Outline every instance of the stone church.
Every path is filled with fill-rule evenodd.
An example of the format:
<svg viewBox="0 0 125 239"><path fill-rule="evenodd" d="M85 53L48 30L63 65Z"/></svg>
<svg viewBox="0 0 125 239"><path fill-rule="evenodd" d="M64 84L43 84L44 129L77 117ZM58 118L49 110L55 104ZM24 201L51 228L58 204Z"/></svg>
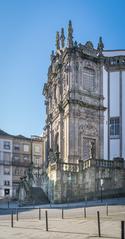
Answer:
<svg viewBox="0 0 125 239"><path fill-rule="evenodd" d="M111 161L104 160L104 112L106 109L103 104L103 69L105 62L105 58L103 55L103 50L104 46L101 36L96 50L90 40L84 44L78 44L73 38L73 29L71 21L69 21L68 28L68 35L65 44L65 39L64 28L61 29L61 33L57 32L56 35L56 52L52 51L51 58L51 63L48 70L48 80L44 87L43 92L46 99L45 101L47 118L45 127L47 159L46 158L48 184L47 185L47 193L51 202L63 202L81 200L89 198L100 198L100 195L104 197L112 197L114 193L124 194L123 189L124 182L123 177L119 176L124 174L122 158L118 158Z"/></svg>

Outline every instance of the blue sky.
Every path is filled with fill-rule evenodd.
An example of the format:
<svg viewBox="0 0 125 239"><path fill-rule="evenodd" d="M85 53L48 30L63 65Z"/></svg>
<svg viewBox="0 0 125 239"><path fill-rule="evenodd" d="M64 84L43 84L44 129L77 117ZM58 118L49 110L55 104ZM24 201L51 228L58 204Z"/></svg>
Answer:
<svg viewBox="0 0 125 239"><path fill-rule="evenodd" d="M98 39L101 35L104 41L105 49L125 49L125 0L65 0L61 1L57 0L0 0L0 128L11 134L22 134L26 136L34 135L40 135L43 130L45 119L44 97L42 95L42 88L47 79L47 72L50 61L50 55L52 50L55 50L55 35L57 31L64 27L66 35L68 22L71 18L74 30L74 39L78 42L84 43L89 40L91 40L96 48L97 46Z"/></svg>

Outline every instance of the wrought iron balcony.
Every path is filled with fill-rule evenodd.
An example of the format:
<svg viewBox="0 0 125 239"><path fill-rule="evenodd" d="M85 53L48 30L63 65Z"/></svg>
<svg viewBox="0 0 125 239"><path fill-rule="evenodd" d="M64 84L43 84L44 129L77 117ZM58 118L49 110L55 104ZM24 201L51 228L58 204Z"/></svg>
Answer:
<svg viewBox="0 0 125 239"><path fill-rule="evenodd" d="M31 161L30 160L26 161L16 160L12 160L12 166L23 167L29 167L31 163Z"/></svg>

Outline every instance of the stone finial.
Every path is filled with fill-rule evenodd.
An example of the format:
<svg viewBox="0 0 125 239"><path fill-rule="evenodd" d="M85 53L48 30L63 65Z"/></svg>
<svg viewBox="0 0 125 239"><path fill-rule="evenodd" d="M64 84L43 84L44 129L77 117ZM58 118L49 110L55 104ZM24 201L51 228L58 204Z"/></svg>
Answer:
<svg viewBox="0 0 125 239"><path fill-rule="evenodd" d="M67 42L68 40L67 44L69 48L72 48L73 46L73 32L72 23L70 19L68 27L68 37Z"/></svg>
<svg viewBox="0 0 125 239"><path fill-rule="evenodd" d="M77 47L78 45L76 40L74 43L74 47Z"/></svg>
<svg viewBox="0 0 125 239"><path fill-rule="evenodd" d="M60 38L58 30L56 33L56 50L59 50L60 48Z"/></svg>
<svg viewBox="0 0 125 239"><path fill-rule="evenodd" d="M61 47L64 48L65 44L65 37L64 32L64 28L61 29L61 34L60 38L61 42Z"/></svg>
<svg viewBox="0 0 125 239"><path fill-rule="evenodd" d="M101 54L102 56L103 48L104 50L104 45L102 40L102 36L101 38L100 36L97 49L100 56Z"/></svg>

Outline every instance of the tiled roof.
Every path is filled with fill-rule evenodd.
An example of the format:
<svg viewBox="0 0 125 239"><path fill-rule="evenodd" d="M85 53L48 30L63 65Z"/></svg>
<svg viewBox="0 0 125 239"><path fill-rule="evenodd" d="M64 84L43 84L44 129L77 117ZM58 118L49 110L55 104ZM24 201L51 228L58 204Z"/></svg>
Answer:
<svg viewBox="0 0 125 239"><path fill-rule="evenodd" d="M17 139L28 140L37 140L38 141L39 140L40 142L42 137L36 136L33 138L32 139L24 136L20 134L18 135L13 135L9 134L6 132L0 129L0 136L12 137L16 139L17 137Z"/></svg>
<svg viewBox="0 0 125 239"><path fill-rule="evenodd" d="M22 135L16 135L13 137L17 138L22 139L32 140L31 139Z"/></svg>
<svg viewBox="0 0 125 239"><path fill-rule="evenodd" d="M11 135L0 129L0 135L3 136L11 136Z"/></svg>
<svg viewBox="0 0 125 239"><path fill-rule="evenodd" d="M22 139L26 140L24 139L29 140L31 139L22 135L13 135L9 134L6 132L0 129L0 136L4 136L16 138L21 139Z"/></svg>

